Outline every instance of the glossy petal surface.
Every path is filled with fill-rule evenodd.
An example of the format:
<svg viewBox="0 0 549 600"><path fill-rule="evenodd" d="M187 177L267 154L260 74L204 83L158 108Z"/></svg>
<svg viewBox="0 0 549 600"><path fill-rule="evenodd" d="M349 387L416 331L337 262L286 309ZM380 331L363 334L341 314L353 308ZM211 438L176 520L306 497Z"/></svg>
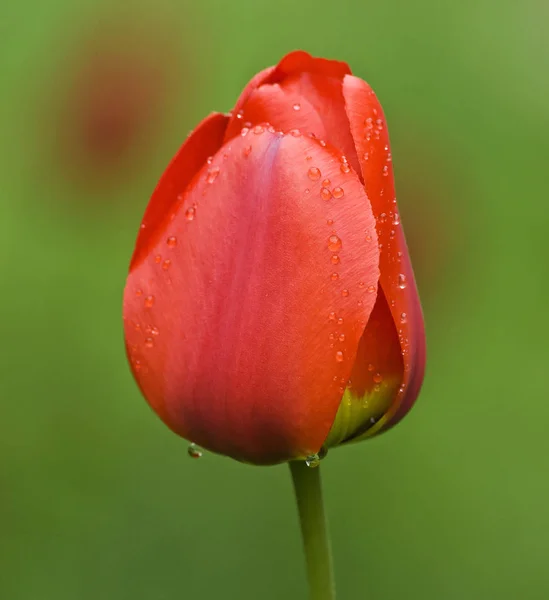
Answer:
<svg viewBox="0 0 549 600"><path fill-rule="evenodd" d="M398 394L391 407L381 420L368 432L372 434L395 424L405 415L417 397L423 380L425 361L425 336L422 312L396 201L394 185L393 168L388 133L382 108L370 86L358 78L348 75L344 77L343 90L347 112L367 194L377 223L377 229L380 246L380 284L388 303L397 332L404 363L404 372Z"/></svg>
<svg viewBox="0 0 549 600"><path fill-rule="evenodd" d="M155 236L162 230L162 223L170 219L172 213L171 208L176 203L178 195L183 193L201 167L205 164L208 157L216 153L221 146L229 118L225 115L218 113L212 113L201 122L189 136L174 157L158 183L146 210L141 226L134 254L132 258L131 267L137 265L146 255L157 240Z"/></svg>
<svg viewBox="0 0 549 600"><path fill-rule="evenodd" d="M160 186L155 193L167 196L152 201L172 207L173 220L155 219L154 230L143 241L142 260L132 266L125 292L125 330L129 357L136 378L150 404L174 431L208 449L253 463L270 464L317 452L327 436L341 400L341 379L349 379L360 339L375 302L376 294L367 291L370 286L377 287L379 254L374 219L361 183L353 171L342 172L339 153L305 136L278 136L259 126L244 136L238 135L217 152L211 164L204 166L180 200L176 199L181 190ZM178 164L174 161L162 179L173 180ZM326 187L345 191L342 196L322 193Z"/></svg>

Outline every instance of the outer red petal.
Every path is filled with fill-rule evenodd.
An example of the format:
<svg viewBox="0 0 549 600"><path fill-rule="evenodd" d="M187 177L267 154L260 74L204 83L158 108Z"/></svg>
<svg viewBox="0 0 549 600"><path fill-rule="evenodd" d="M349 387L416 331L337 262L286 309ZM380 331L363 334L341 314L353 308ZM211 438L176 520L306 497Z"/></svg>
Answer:
<svg viewBox="0 0 549 600"><path fill-rule="evenodd" d="M378 282L378 250L374 219L362 185L354 172L342 173L337 153L309 138L277 135L260 129L233 140L216 155L211 166L200 171L182 202L177 203L174 220L160 224L155 247L146 247L147 258L131 270L125 292L126 339L135 374L148 401L175 432L213 451L254 463L274 463L318 452L328 433L341 400L341 380L349 377L362 332L372 310L376 295L366 290ZM343 188L343 197L323 200L320 189L329 178L331 188ZM321 169L321 178L308 176L311 168ZM170 179L176 166L173 162L165 176Z"/></svg>
<svg viewBox="0 0 549 600"><path fill-rule="evenodd" d="M157 243L157 233L162 230L162 223L170 218L171 208L175 203L179 194L185 192L187 186L198 171L206 162L207 158L216 153L223 143L223 138L229 119L226 115L218 113L212 113L197 126L178 151L156 186L143 218L136 246L131 263L131 268L138 265L148 253L151 247Z"/></svg>
<svg viewBox="0 0 549 600"><path fill-rule="evenodd" d="M243 123L255 123L269 122L278 129L285 131L295 128L307 134L314 133L318 138L328 141L346 155L350 163L356 171L360 172L353 141L349 129L342 90L343 77L351 73L349 66L343 62L314 57L303 51L295 51L285 56L276 67L267 69L252 79L245 89L238 101L227 129L226 140L237 135L242 127Z"/></svg>
<svg viewBox="0 0 549 600"><path fill-rule="evenodd" d="M377 231L381 248L380 265L380 284L389 303L390 310L397 329L404 362L404 374L400 391L391 409L375 427L376 431L396 424L408 411L417 397L423 380L425 364L425 333L422 313L413 273L396 203L392 163L388 133L382 108L370 86L360 79L353 76L346 76L342 87L352 134L361 166L365 186L377 223Z"/></svg>

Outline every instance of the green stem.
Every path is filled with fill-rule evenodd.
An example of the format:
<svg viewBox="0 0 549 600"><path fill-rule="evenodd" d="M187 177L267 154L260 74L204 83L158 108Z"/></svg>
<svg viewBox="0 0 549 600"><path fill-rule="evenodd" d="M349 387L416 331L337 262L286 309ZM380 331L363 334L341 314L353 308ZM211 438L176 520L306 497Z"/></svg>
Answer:
<svg viewBox="0 0 549 600"><path fill-rule="evenodd" d="M289 463L295 491L305 553L310 594L310 600L335 600L335 593L331 552L329 536L323 503L320 473L320 467L311 468L307 466L304 461L293 461Z"/></svg>

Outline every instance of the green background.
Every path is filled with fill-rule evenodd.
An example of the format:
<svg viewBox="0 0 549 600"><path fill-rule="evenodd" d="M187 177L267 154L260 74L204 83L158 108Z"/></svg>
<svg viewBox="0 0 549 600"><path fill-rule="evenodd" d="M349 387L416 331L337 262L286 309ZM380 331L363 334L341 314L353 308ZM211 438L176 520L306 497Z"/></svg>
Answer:
<svg viewBox="0 0 549 600"><path fill-rule="evenodd" d="M549 597L548 375L549 288L547 179L549 152L547 5L541 1L466 0L462 2L338 0L334 2L226 0L115 2L38 0L4 5L0 22L0 309L0 598L7 600L142 599L299 599L307 597L301 545L287 466L259 469L209 454L196 462L187 458L186 443L163 426L142 400L127 367L122 343L121 299L125 276L140 218L161 171L196 121L213 109L228 110L251 75L295 48L346 61L375 88L385 108L391 134L398 195L425 308L429 355L427 376L419 403L400 426L380 438L332 452L322 466L340 599L388 600L541 599ZM79 133L87 127L103 120L108 123L92 144ZM95 97L119 79L122 83L112 99Z"/></svg>

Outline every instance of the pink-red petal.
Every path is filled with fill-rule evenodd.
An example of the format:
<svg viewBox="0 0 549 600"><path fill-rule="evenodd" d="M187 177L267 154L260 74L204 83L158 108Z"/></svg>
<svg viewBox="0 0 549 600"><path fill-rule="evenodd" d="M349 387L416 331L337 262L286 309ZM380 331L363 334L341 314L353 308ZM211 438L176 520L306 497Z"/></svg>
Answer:
<svg viewBox="0 0 549 600"><path fill-rule="evenodd" d="M368 292L369 286L377 286L379 253L374 220L364 190L355 172L342 172L338 152L304 136L280 136L258 127L244 137L238 136L218 152L211 165L202 169L182 201L177 201L174 220L165 222L154 246L149 248L146 258L131 270L125 293L125 333L133 370L148 401L175 432L209 449L252 463L270 464L318 452L328 433L341 400L341 380L350 376L361 334L373 308L376 294ZM325 189L344 191L326 197ZM164 177L173 177L174 162Z"/></svg>
<svg viewBox="0 0 549 600"><path fill-rule="evenodd" d="M355 76L346 75L343 84L343 92L352 135L361 167L366 190L377 224L377 229L380 246L380 284L387 299L392 316L399 335L399 340L404 361L404 371L401 388L391 409L378 424L376 430L384 429L395 424L406 414L418 395L423 379L425 363L425 338L423 318L413 273L396 203L392 161L388 133L382 108L375 94L368 84Z"/></svg>
<svg viewBox="0 0 549 600"><path fill-rule="evenodd" d="M197 126L180 148L156 186L143 218L131 263L131 267L135 266L141 262L157 241L158 232L162 231L165 221L170 218L171 208L177 200L178 195L184 193L191 180L205 163L208 157L216 153L221 146L229 118L221 113L212 113Z"/></svg>

